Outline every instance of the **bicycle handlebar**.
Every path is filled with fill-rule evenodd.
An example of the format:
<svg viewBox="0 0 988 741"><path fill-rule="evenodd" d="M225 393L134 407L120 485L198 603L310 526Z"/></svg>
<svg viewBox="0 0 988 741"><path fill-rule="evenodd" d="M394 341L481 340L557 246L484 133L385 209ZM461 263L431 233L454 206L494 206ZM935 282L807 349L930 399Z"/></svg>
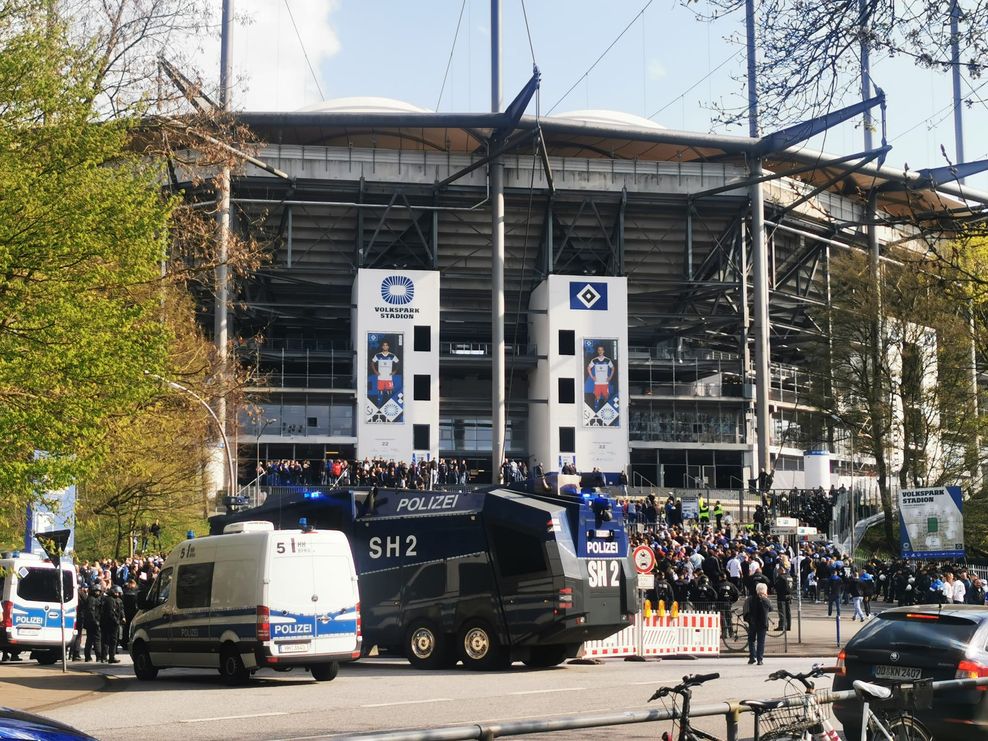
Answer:
<svg viewBox="0 0 988 741"><path fill-rule="evenodd" d="M661 687L655 691L648 701L650 702L667 696L670 694L683 694L689 691L691 687L699 686L706 682L720 678L720 672L713 672L715 673L687 675L683 677L683 681L680 684L673 687Z"/></svg>
<svg viewBox="0 0 988 741"><path fill-rule="evenodd" d="M819 664L815 664L808 672L798 673L793 673L786 670L779 670L769 675L766 681L776 681L782 679L791 679L801 682L808 691L815 687L809 679L822 677L825 674L831 674L836 673L838 667L825 667Z"/></svg>

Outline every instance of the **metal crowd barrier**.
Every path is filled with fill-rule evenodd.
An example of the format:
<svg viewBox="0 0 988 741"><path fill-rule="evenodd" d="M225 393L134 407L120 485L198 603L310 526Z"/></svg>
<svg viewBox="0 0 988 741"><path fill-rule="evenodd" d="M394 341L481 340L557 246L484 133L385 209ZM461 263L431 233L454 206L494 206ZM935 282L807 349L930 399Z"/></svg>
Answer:
<svg viewBox="0 0 988 741"><path fill-rule="evenodd" d="M387 731L335 736L336 739L355 741L489 741L497 737L522 735L672 720L679 717L678 709L670 708L658 709L577 715L543 720L512 721L501 723L469 724L439 728ZM726 741L739 741L739 720L742 713L752 712L750 708L733 701L691 707L690 718L724 716L726 724ZM976 679L946 680L931 683L932 692L988 687L988 676ZM845 690L834 692L822 690L816 693L817 703L823 704L855 699L855 690ZM804 697L801 693L785 697L779 707L804 707Z"/></svg>

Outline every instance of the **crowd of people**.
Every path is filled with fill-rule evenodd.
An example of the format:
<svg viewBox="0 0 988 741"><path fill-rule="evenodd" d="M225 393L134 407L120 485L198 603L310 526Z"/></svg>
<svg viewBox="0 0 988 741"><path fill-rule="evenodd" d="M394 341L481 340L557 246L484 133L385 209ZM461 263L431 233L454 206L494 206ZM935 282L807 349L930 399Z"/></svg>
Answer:
<svg viewBox="0 0 988 741"><path fill-rule="evenodd" d="M742 612L749 625L750 663L761 663L769 612L776 612L775 625L783 631L792 629L792 603L798 592L805 600L826 603L829 616L845 608L853 620L867 621L872 615L872 604L876 599L901 605L954 602L970 604L986 604L986 584L962 566L940 566L927 562L887 561L872 559L858 565L832 541L805 542L794 548L789 542L753 525L737 527L725 516L720 523L683 518L681 503L671 497L662 505L644 500L637 513L629 511L629 520L636 518L639 524L630 535L631 546L645 545L651 548L656 558L654 586L647 595L652 605L677 603L685 607L720 611L723 615L722 626L726 631L734 605L744 598ZM631 503L624 500L619 505L631 509Z"/></svg>
<svg viewBox="0 0 988 741"><path fill-rule="evenodd" d="M273 460L259 463L257 469L258 483L262 486L373 486L403 489L427 489L439 486L463 485L470 482L470 471L466 461L452 459L399 461L376 458L350 461L344 458L336 458L323 461Z"/></svg>

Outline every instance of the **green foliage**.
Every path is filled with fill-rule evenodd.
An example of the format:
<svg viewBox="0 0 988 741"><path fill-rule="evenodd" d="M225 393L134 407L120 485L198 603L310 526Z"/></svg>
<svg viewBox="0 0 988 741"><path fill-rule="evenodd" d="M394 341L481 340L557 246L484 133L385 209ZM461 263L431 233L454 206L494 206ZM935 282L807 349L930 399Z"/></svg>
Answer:
<svg viewBox="0 0 988 741"><path fill-rule="evenodd" d="M93 102L98 71L86 50L71 45L54 0L0 0L0 355L0 489L5 505L0 511L0 524L16 516L40 482L54 489L93 469L104 454L107 424L148 401L160 389L143 371L160 372L165 367L171 333L159 318L159 262L166 250L171 203L162 198L156 169L127 151L128 121L99 122ZM35 461L34 450L51 454Z"/></svg>

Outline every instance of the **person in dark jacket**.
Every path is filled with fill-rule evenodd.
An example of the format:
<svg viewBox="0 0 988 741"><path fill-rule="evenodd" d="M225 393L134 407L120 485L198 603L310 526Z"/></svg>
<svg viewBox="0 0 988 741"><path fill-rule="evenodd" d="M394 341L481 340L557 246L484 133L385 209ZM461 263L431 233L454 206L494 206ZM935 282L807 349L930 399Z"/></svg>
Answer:
<svg viewBox="0 0 988 741"><path fill-rule="evenodd" d="M783 556L776 571L774 584L779 615L779 625L782 630L791 631L792 618L791 613L791 604L794 585L793 578L789 571L789 559Z"/></svg>
<svg viewBox="0 0 988 741"><path fill-rule="evenodd" d="M101 637L101 620L103 599L101 586L97 584L90 589L90 593L84 604L80 604L79 611L86 634L84 649L84 662L91 662L94 654L97 662L101 661L102 652Z"/></svg>
<svg viewBox="0 0 988 741"><path fill-rule="evenodd" d="M80 586L78 590L78 599L77 614L74 626L73 634L73 638L69 647L69 661L79 661L82 644L82 640L84 625L83 615L85 602L89 599L89 591L87 586Z"/></svg>
<svg viewBox="0 0 988 741"><path fill-rule="evenodd" d="M129 627L138 611L138 599L140 595L135 579L130 579L124 588L122 598L125 619L123 624L121 645L125 649L129 648Z"/></svg>
<svg viewBox="0 0 988 741"><path fill-rule="evenodd" d="M122 599L123 591L119 585L115 585L110 589L110 594L104 597L101 607L100 621L101 647L101 660L107 663L119 663L116 655L120 626L125 622L125 613Z"/></svg>
<svg viewBox="0 0 988 741"><path fill-rule="evenodd" d="M747 598L744 607L743 615L748 625L748 641L749 657L748 664L763 665L765 642L769 624L769 614L772 609L768 596L768 586L764 583L760 582L755 585L755 593Z"/></svg>

